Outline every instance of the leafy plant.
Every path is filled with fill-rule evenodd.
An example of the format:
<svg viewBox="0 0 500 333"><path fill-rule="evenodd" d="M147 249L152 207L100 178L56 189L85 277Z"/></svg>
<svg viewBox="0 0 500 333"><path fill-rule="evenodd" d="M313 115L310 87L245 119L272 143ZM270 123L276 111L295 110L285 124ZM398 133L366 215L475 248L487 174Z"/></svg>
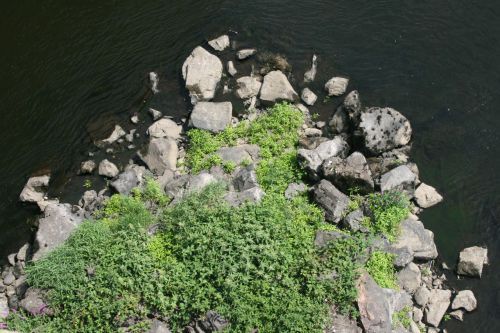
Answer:
<svg viewBox="0 0 500 333"><path fill-rule="evenodd" d="M92 181L90 179L86 179L83 184L83 187L87 189L90 189L92 186Z"/></svg>
<svg viewBox="0 0 500 333"><path fill-rule="evenodd" d="M397 289L398 287L396 280L395 271L393 263L394 259L394 255L385 252L375 251L371 255L365 266L369 274L370 274L380 287L385 288Z"/></svg>
<svg viewBox="0 0 500 333"><path fill-rule="evenodd" d="M368 204L372 215L370 228L373 232L385 235L390 241L394 241L398 235L400 222L407 217L410 211L410 204L408 199L403 193L399 192L387 191L389 192L370 194L367 199Z"/></svg>
<svg viewBox="0 0 500 333"><path fill-rule="evenodd" d="M397 328L398 324L407 329L410 329L411 322L412 320L410 316L411 314L411 307L407 306L406 306L398 312L394 312L392 318L393 323L393 327Z"/></svg>

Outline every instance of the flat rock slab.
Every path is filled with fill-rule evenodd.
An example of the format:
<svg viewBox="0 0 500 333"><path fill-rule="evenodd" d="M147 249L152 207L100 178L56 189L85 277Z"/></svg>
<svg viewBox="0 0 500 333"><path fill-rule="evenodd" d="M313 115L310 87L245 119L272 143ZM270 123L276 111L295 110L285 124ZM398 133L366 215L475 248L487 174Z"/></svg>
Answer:
<svg viewBox="0 0 500 333"><path fill-rule="evenodd" d="M410 142L412 134L412 129L409 121L400 113L394 109L390 108L378 108L370 108L361 113L361 119L360 126L364 139L365 147L372 153L377 154L388 151L392 149L406 145Z"/></svg>
<svg viewBox="0 0 500 333"><path fill-rule="evenodd" d="M286 76L280 71L271 71L265 76L260 92L260 99L265 102L272 103L280 101L294 101L298 99L298 95L291 85Z"/></svg>
<svg viewBox="0 0 500 333"><path fill-rule="evenodd" d="M366 333L387 333L391 332L391 312L390 305L386 298L386 295L383 289L377 285L377 284L369 274L365 273L359 279L357 288L358 290L358 301L357 299L361 322Z"/></svg>
<svg viewBox="0 0 500 333"><path fill-rule="evenodd" d="M228 162L232 162L238 165L247 162L252 162L257 161L259 154L260 148L256 145L249 145L245 144L245 145L236 146L232 147L223 147L219 149L216 153L223 161Z"/></svg>
<svg viewBox="0 0 500 333"><path fill-rule="evenodd" d="M402 165L393 169L386 173L381 176L380 185L382 192L393 190L400 191L405 191L412 194L414 193L415 184L417 180L417 177L407 165Z"/></svg>
<svg viewBox="0 0 500 333"><path fill-rule="evenodd" d="M49 204L45 209L43 217L39 219L39 224L36 236L37 251L33 254L33 261L36 261L67 240L73 231L80 225L83 220L83 216L79 215L73 213L71 204Z"/></svg>
<svg viewBox="0 0 500 333"><path fill-rule="evenodd" d="M477 307L477 301L475 297L473 292L470 290L463 290L458 292L458 293L455 297L452 303L452 309L455 310L459 309L463 309L469 312L474 311Z"/></svg>
<svg viewBox="0 0 500 333"><path fill-rule="evenodd" d="M218 84L222 76L223 67L222 63L218 57L205 50L203 47L197 46L185 61L182 67L182 74L185 81L186 88L188 89L192 100L192 102L204 101L213 99Z"/></svg>
<svg viewBox="0 0 500 333"><path fill-rule="evenodd" d="M195 106L191 114L190 123L193 127L210 131L214 132L218 132L222 131L231 124L232 114L232 106L231 102L223 102L219 103L207 102L198 102Z"/></svg>
<svg viewBox="0 0 500 333"><path fill-rule="evenodd" d="M349 79L342 77L332 77L325 85L325 89L329 96L340 96L344 94L347 88L349 81Z"/></svg>

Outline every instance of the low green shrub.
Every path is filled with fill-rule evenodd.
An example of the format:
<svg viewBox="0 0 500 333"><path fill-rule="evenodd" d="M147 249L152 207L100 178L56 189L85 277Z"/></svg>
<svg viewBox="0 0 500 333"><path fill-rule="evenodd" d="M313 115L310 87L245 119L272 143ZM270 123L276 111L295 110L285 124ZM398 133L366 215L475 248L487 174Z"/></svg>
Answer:
<svg viewBox="0 0 500 333"><path fill-rule="evenodd" d="M385 235L389 241L394 241L398 235L399 231L400 222L406 218L410 212L410 203L406 196L400 192L389 191L384 193L378 193L370 194L367 198L368 205L372 215L371 218L370 228L373 232Z"/></svg>
<svg viewBox="0 0 500 333"><path fill-rule="evenodd" d="M410 316L411 316L411 307L407 306L406 306L398 312L394 312L392 318L393 323L393 327L396 328L400 325L406 329L410 329L411 322L412 320Z"/></svg>
<svg viewBox="0 0 500 333"><path fill-rule="evenodd" d="M380 287L385 288L397 289L398 287L396 279L394 264L393 263L394 259L394 255L385 252L375 251L371 255L365 266L368 273L370 274Z"/></svg>

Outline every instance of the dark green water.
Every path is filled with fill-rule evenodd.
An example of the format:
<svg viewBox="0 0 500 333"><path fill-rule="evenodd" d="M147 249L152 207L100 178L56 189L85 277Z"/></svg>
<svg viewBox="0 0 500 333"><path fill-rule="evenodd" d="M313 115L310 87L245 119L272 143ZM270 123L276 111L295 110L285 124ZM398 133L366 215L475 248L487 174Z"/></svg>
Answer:
<svg viewBox="0 0 500 333"><path fill-rule="evenodd" d="M500 192L500 154L498 129L500 125L500 22L500 2L492 0L474 0L410 1L404 0L366 1L355 0L329 1L221 1L99 1L71 2L56 0L3 2L0 24L0 132L2 136L0 143L0 252L2 256L15 250L30 237L29 219L33 212L17 203L17 197L28 176L41 170L50 169L54 176L52 194L76 192L68 182L87 152L92 149L92 141L118 122L125 125L132 112L140 112L145 90L146 73L153 70L160 73L162 93L153 101L164 113L179 117L189 112L180 78L180 68L184 59L195 46L230 29L238 31L237 39L264 49L286 54L293 66L296 77L301 78L313 52L319 54L319 69L316 90L333 74L346 74L352 78L351 88L358 88L366 105L389 105L401 111L411 120L415 132L413 155L421 170L421 178L439 189L446 198L444 203L425 212L422 218L427 227L434 231L442 260L453 266L461 248L476 244L489 246L491 264L482 280L457 280L450 276L452 286L474 289L479 302L479 310L465 317L465 324L448 323L451 332L500 332L500 282L496 254L500 252ZM321 108L322 117L326 117L334 111Z"/></svg>

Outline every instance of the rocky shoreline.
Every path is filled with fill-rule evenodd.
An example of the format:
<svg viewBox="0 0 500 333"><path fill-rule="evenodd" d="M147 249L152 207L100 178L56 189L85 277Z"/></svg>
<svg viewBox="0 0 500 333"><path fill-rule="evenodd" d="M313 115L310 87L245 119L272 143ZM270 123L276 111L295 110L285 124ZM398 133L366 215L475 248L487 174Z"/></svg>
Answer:
<svg viewBox="0 0 500 333"><path fill-rule="evenodd" d="M462 321L465 313L476 310L477 302L471 290L452 291L434 261L438 256L433 234L417 217L422 211L444 200L433 187L420 181L418 167L410 158L412 128L407 118L391 107L363 107L358 90L348 91L349 79L345 77L332 77L324 86L325 100L345 98L327 122L315 121L311 111L318 102L318 95L307 86L298 94L290 81L290 66L284 56L268 53L259 58L260 51L253 48L239 49L225 65L216 54L232 50L229 36L225 35L208 42L207 47L197 46L184 62L181 73L193 107L189 120L179 124L153 109L148 110L153 121L145 134L133 129L127 133L119 124L108 137L97 143L104 152L117 144L134 150L133 142L137 135L147 135L149 142L131 157L129 164L122 168L106 158L97 163L93 160L82 161L80 175L98 174L109 182L109 186L99 191L89 190L84 193L78 205L67 204L46 196L50 175L30 178L19 196L21 201L38 205L41 212L34 244L25 244L19 251L8 256L8 264L3 268L0 283L0 333L3 320L20 309L32 315L52 315L44 291L32 288L27 284L24 270L27 264L38 261L66 241L85 219L92 219L113 193L129 195L134 188L143 186L147 178L153 178L172 199L172 204L178 202L188 193L201 190L211 183L222 181L230 185L225 200L236 208L247 202L259 203L266 194L258 180L256 168L261 159L260 147L247 141L218 149L214 154L218 159L196 170L185 162L190 142L186 130L193 128L219 133L244 121L252 122L265 112L265 108L284 101L293 104L307 119L301 129L297 158L306 175L303 183L290 183L284 194L289 199L300 193L308 192L313 200L324 212L326 221L350 232L369 233L364 223L372 213L365 196L375 193L401 192L412 202L411 213L401 221L399 232L393 237L379 237L370 244L368 256L378 251L392 255L398 288L382 288L367 271L362 272L357 284L358 293L357 304L360 316L358 322L339 314L332 314L332 323L324 332L440 332L443 320L452 317ZM487 250L481 247L463 249L459 256L457 270L458 275L480 278L488 257ZM233 103L226 101L212 101L221 89L225 97L232 93L244 102L246 110L234 117ZM337 231L318 231L313 242L320 248L345 236ZM224 325L214 325L201 322L185 329L191 332L210 332L223 329ZM318 68L317 57L313 56L311 68L304 73L303 84L314 82ZM238 68L242 62L252 62L252 72L242 76ZM167 323L155 322L150 332L168 332ZM158 93L158 75L150 72L151 92ZM130 122L136 125L145 114L131 116ZM354 207L353 189L359 199Z"/></svg>

